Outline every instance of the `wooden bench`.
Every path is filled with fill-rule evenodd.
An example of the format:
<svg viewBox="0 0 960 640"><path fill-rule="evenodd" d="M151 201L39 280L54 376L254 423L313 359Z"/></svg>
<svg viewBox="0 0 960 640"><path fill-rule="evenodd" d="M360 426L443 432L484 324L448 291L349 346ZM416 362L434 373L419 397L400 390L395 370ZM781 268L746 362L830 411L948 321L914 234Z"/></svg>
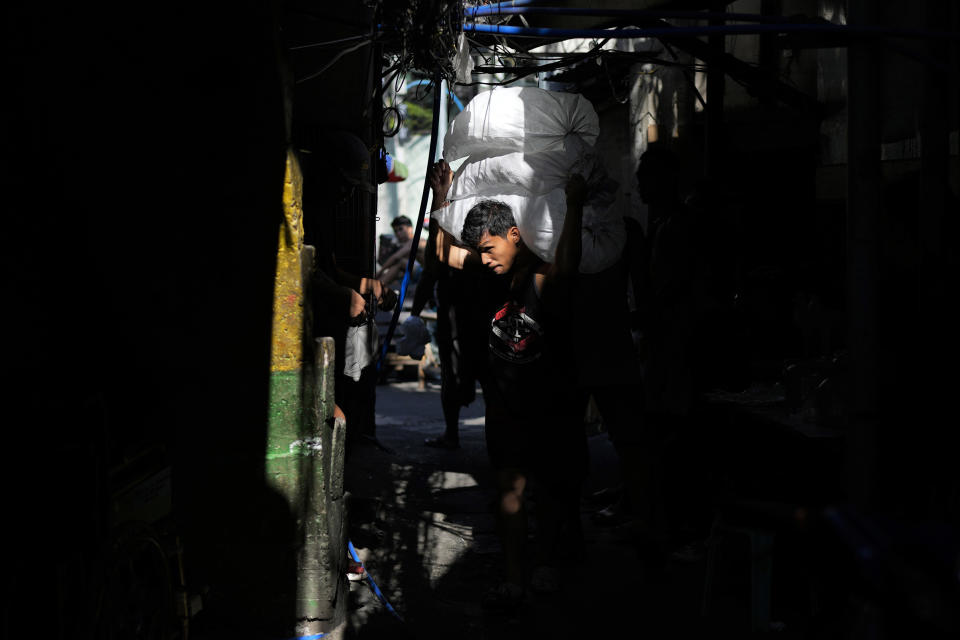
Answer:
<svg viewBox="0 0 960 640"><path fill-rule="evenodd" d="M418 388L422 390L426 389L426 368L433 364L437 364L429 342L424 349L424 355L420 360L414 359L408 356L399 355L394 352L387 352L385 365L397 372L402 371L405 367L412 366L417 367Z"/></svg>

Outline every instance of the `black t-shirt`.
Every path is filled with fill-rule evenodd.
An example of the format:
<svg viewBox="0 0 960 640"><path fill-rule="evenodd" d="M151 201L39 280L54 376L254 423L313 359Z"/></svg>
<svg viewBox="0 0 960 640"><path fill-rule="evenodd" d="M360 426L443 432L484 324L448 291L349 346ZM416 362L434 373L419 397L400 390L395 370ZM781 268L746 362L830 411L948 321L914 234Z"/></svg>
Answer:
<svg viewBox="0 0 960 640"><path fill-rule="evenodd" d="M571 376L565 374L559 346L562 341L562 325L559 321L559 299L557 287L548 282L541 293L537 291L535 274L532 269L517 288L513 290L491 319L488 334L488 368L491 390L496 396L491 400L501 403L510 416L535 418L553 414L565 403L559 402L571 380Z"/></svg>

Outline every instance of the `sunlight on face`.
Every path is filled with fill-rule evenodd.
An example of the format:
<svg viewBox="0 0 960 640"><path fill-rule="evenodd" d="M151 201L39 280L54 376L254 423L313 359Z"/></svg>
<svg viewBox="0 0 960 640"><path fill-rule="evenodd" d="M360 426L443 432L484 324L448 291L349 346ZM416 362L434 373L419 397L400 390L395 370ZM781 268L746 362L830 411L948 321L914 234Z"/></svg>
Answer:
<svg viewBox="0 0 960 640"><path fill-rule="evenodd" d="M515 226L509 229L505 237L491 235L485 230L477 246L483 265L500 275L510 272L519 251L519 229Z"/></svg>

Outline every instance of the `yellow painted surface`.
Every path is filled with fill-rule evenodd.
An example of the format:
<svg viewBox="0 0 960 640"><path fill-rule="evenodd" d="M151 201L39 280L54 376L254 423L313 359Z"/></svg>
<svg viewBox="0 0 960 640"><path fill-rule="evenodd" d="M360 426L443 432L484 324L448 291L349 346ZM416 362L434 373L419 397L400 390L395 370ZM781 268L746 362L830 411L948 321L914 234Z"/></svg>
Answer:
<svg viewBox="0 0 960 640"><path fill-rule="evenodd" d="M296 157L292 150L287 153L286 169L283 196L284 221L279 230L279 238L274 297L271 368L273 372L300 370L303 356L303 318L304 290L301 265L301 251L303 244L302 174Z"/></svg>

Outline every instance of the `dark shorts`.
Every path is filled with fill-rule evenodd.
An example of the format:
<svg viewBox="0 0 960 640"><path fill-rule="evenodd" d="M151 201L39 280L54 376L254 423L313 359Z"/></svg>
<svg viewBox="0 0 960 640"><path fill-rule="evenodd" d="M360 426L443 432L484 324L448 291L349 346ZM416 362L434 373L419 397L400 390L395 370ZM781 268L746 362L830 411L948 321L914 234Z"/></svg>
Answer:
<svg viewBox="0 0 960 640"><path fill-rule="evenodd" d="M441 396L447 402L451 401L461 406L467 406L476 398L476 385L480 378L481 367L485 360L485 327L470 316L471 309L462 309L458 312L457 305L440 303L437 314L437 327L436 338L438 347L441 372Z"/></svg>
<svg viewBox="0 0 960 640"><path fill-rule="evenodd" d="M485 437L489 459L494 469L518 469L529 472L553 475L564 475L573 480L581 479L585 476L588 457L581 404L577 393L553 393L544 401L517 411L518 399L509 399L494 385L484 385L485 417Z"/></svg>
<svg viewBox="0 0 960 640"><path fill-rule="evenodd" d="M441 369L441 393L445 403L454 402L461 406L467 406L474 400L476 393L476 383L482 382L487 360L487 334L490 324L492 300L499 296L504 283L491 280L486 274L465 273L460 270L446 268L437 282L436 295L438 305L436 338Z"/></svg>

